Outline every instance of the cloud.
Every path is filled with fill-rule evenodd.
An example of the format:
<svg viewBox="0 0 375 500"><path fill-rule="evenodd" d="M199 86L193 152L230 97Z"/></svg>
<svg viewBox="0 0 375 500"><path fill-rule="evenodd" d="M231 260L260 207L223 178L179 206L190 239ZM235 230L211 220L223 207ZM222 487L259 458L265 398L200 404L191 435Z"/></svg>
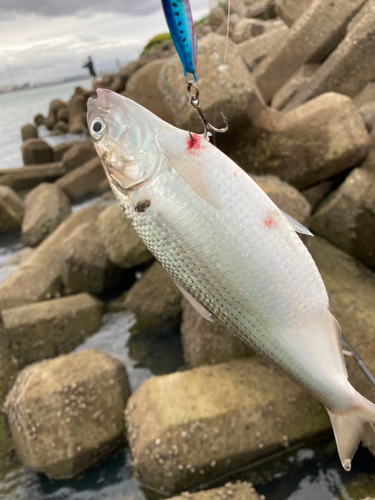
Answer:
<svg viewBox="0 0 375 500"><path fill-rule="evenodd" d="M1 16L10 16L16 13L27 14L34 14L51 17L73 15L84 12L88 14L96 12L119 12L134 16L148 15L162 8L160 0L143 0L139 1L129 0L56 0L1 0L0 10Z"/></svg>

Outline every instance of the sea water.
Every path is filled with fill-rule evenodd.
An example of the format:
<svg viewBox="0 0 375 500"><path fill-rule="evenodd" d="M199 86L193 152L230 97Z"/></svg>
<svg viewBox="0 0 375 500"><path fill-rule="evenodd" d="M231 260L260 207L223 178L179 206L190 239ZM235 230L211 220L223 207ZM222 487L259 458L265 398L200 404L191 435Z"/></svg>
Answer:
<svg viewBox="0 0 375 500"><path fill-rule="evenodd" d="M67 102L74 93L75 87L79 86L88 90L91 88L91 80L88 78L83 80L41 87L20 91L11 92L0 94L0 169L21 167L23 164L21 152L22 139L21 136L21 127L28 123L34 124L34 116L40 113L47 117L51 100L58 99ZM52 142L57 140L52 138Z"/></svg>

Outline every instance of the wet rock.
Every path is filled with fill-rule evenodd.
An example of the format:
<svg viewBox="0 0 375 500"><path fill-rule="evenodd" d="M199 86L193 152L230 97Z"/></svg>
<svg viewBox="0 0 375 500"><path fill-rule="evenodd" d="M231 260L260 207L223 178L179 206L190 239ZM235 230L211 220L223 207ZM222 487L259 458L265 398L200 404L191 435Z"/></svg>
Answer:
<svg viewBox="0 0 375 500"><path fill-rule="evenodd" d="M68 479L74 477L91 466L121 443L124 429L123 411L130 392L125 368L119 361L95 348L82 352L56 358L29 366L20 373L6 400L5 407L14 444L18 457L28 467L55 479Z"/></svg>
<svg viewBox="0 0 375 500"><path fill-rule="evenodd" d="M165 59L157 59L145 65L131 76L128 81L125 95L146 108L167 122L171 122L172 119L164 103L162 95L157 84L155 84L158 80L161 71L165 64Z"/></svg>
<svg viewBox="0 0 375 500"><path fill-rule="evenodd" d="M357 168L351 172L342 185L327 198L323 202L312 217L311 224L312 230L363 262L375 271L375 175L361 168Z"/></svg>
<svg viewBox="0 0 375 500"><path fill-rule="evenodd" d="M255 69L254 77L266 101L270 100L280 87L288 81L301 65L307 62L322 62L344 37L347 25L357 12L367 0L354 0L350 2L346 0L337 0L333 3L322 0L314 3L293 25L289 30L284 42L267 58ZM328 90L321 90L313 96L320 94Z"/></svg>
<svg viewBox="0 0 375 500"><path fill-rule="evenodd" d="M50 234L60 225L60 223L70 215L71 209L69 201L65 194L60 190L56 184L42 183L28 194L25 201L25 216L22 225L22 242L25 246L36 247Z"/></svg>
<svg viewBox="0 0 375 500"><path fill-rule="evenodd" d="M23 143L24 142L29 139L38 138L38 132L37 127L31 124L25 124L21 129L21 134Z"/></svg>
<svg viewBox="0 0 375 500"><path fill-rule="evenodd" d="M283 374L272 368L263 360L253 358L249 360L242 360L155 377L144 382L129 400L125 414L134 469L140 481L158 489L165 488L170 494L210 481L228 472L329 428L329 419L323 407L303 389Z"/></svg>
<svg viewBox="0 0 375 500"><path fill-rule="evenodd" d="M204 318L183 298L182 305L182 313L181 334L185 364L190 367L195 367L206 364L220 363L231 359L248 357L255 353L245 344L231 333L227 328L214 318L211 323Z"/></svg>
<svg viewBox="0 0 375 500"><path fill-rule="evenodd" d="M60 294L63 286L62 276L62 265L64 245L65 239L79 226L88 222L96 222L99 214L103 208L103 205L96 204L71 214L48 238L41 243L30 258L25 262L4 282L0 286L0 309L7 309L31 303L45 300Z"/></svg>
<svg viewBox="0 0 375 500"><path fill-rule="evenodd" d="M64 168L68 172L78 167L82 166L92 158L97 156L96 152L93 145L91 138L87 139L87 140L77 143L67 151L63 154L62 163Z"/></svg>
<svg viewBox="0 0 375 500"><path fill-rule="evenodd" d="M299 70L295 73L291 79L278 90L271 100L271 104L272 108L280 110L284 108L287 109L287 105L289 101L299 90L306 82L310 81L313 75L319 66L318 64L311 64L303 64Z"/></svg>
<svg viewBox="0 0 375 500"><path fill-rule="evenodd" d="M65 142L59 144L53 148L53 160L56 162L61 162L63 157L65 153L75 145L75 142Z"/></svg>
<svg viewBox="0 0 375 500"><path fill-rule="evenodd" d="M84 95L78 93L74 95L71 99L68 104L69 118L69 132L75 134L80 134L86 132L87 128L86 115L86 99Z"/></svg>
<svg viewBox="0 0 375 500"><path fill-rule="evenodd" d="M313 2L313 0L275 0L275 8L277 16L284 20L285 23L290 26L308 9Z"/></svg>
<svg viewBox="0 0 375 500"><path fill-rule="evenodd" d="M232 37L233 41L238 44L245 41L259 36L268 32L277 31L283 28L287 28L284 22L280 20L263 21L258 19L250 19L246 18L244 19L240 19L236 25Z"/></svg>
<svg viewBox="0 0 375 500"><path fill-rule="evenodd" d="M266 33L239 44L238 51L244 60L250 71L253 71L256 66L266 57L281 45L287 34L288 29L285 25L279 27L279 28Z"/></svg>
<svg viewBox="0 0 375 500"><path fill-rule="evenodd" d="M361 91L360 93L356 95L353 99L353 101L358 108L362 107L364 105L372 102L375 101L375 82L370 82L366 84L366 85Z"/></svg>
<svg viewBox="0 0 375 500"><path fill-rule="evenodd" d="M226 65L221 76L225 46L225 36L221 36L215 33L211 33L200 41L199 48L198 65L200 96L201 106L209 121L213 123L216 102L219 109L226 117L230 123L245 119L249 116L258 116L263 108L252 86L248 71L234 44L229 41ZM196 110L188 104L187 100L185 79L181 70L181 63L176 55L167 61L161 72L158 83L166 106L175 124L179 127L192 130L201 130L201 124ZM233 141L235 130L230 128L226 135ZM217 83L222 77L222 85L219 99ZM216 126L221 126L221 122L216 121Z"/></svg>
<svg viewBox="0 0 375 500"><path fill-rule="evenodd" d="M330 310L341 326L343 334L355 349L371 373L375 373L375 348L374 344L375 332L375 309L373 305L375 301L375 274L351 256L316 235L315 237L307 240L306 245L313 257L321 274L327 289L330 301ZM352 358L347 356L345 360L349 374L349 380L356 389L371 401L375 401L375 389L368 380Z"/></svg>
<svg viewBox="0 0 375 500"><path fill-rule="evenodd" d="M45 117L41 114L37 114L34 118L34 123L37 125L35 126L40 126L45 124Z"/></svg>
<svg viewBox="0 0 375 500"><path fill-rule="evenodd" d="M154 324L175 325L179 323L181 312L181 294L172 280L163 268L156 261L130 289L127 293L125 299L125 306L138 315L152 319Z"/></svg>
<svg viewBox="0 0 375 500"><path fill-rule="evenodd" d="M101 316L103 312L103 303L87 294L82 294L35 303L14 308L2 310L3 332L7 346L11 353L12 357L16 360L18 369L32 363L70 351L78 345L89 335L99 329L101 322Z"/></svg>
<svg viewBox="0 0 375 500"><path fill-rule="evenodd" d="M309 203L303 195L296 189L290 185L276 177L270 175L266 176L252 176L253 179L259 186L281 210L288 214L307 227L309 226L311 208Z"/></svg>
<svg viewBox="0 0 375 500"><path fill-rule="evenodd" d="M26 168L17 168L0 170L0 185L4 185L10 187L18 192L28 191L43 182L52 182L64 175L67 172L60 162L53 163L47 164L41 166L39 165L31 165Z"/></svg>
<svg viewBox="0 0 375 500"><path fill-rule="evenodd" d="M375 65L374 58L370 56L375 51L375 0L368 0L362 10L358 22L354 23L344 39L337 48L326 60L317 71L311 81L302 87L302 88L294 97L291 101L290 106L296 106L322 93L332 91L354 97L360 92L367 83L375 79ZM335 1L335 5L341 3ZM355 2L359 4L362 2Z"/></svg>
<svg viewBox="0 0 375 500"><path fill-rule="evenodd" d="M38 138L26 140L22 145L22 154L24 165L44 164L53 162L53 152L52 147L43 140Z"/></svg>
<svg viewBox="0 0 375 500"><path fill-rule="evenodd" d="M350 99L342 95L330 93L322 95L287 113L274 112L273 119L268 128L259 133L248 127L237 129L236 142L225 137L221 138L221 149L246 170L256 175L273 174L300 189L309 187L360 163L367 153L370 141L358 111Z"/></svg>
<svg viewBox="0 0 375 500"><path fill-rule="evenodd" d="M223 487L195 493L184 493L176 497L174 497L170 500L261 500L262 497L258 495L251 483L242 482L244 483L237 482L235 483L228 483Z"/></svg>
<svg viewBox="0 0 375 500"><path fill-rule="evenodd" d="M0 185L0 234L20 229L24 215L24 205L22 201L18 195L11 188L7 186Z"/></svg>
<svg viewBox="0 0 375 500"><path fill-rule="evenodd" d="M93 194L99 194L103 192L103 181L107 190L109 189L109 185L100 160L97 155L83 165L70 172L56 182L56 184L71 200L75 200L92 193Z"/></svg>
<svg viewBox="0 0 375 500"><path fill-rule="evenodd" d="M98 221L98 225L102 240L109 258L115 265L124 268L131 268L148 261L153 258L151 254L142 241L123 212L120 206L117 203L106 208L100 215Z"/></svg>
<svg viewBox="0 0 375 500"><path fill-rule="evenodd" d="M64 240L62 254L62 273L63 281L67 289L71 292L89 291L95 293L99 293L119 282L121 278L119 271L108 258L105 247L102 242L101 236L95 220L95 222L88 222L76 227L74 231Z"/></svg>

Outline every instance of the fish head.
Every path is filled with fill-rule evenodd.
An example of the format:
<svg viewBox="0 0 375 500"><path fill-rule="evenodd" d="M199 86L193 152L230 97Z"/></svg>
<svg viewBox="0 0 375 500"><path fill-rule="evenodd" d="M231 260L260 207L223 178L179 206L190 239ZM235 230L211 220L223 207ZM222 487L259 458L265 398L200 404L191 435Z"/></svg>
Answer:
<svg viewBox="0 0 375 500"><path fill-rule="evenodd" d="M161 154L156 142L156 134L164 122L147 110L131 100L112 91L105 89L97 89L97 99L89 98L87 106L87 116L89 131L108 178L113 189L128 190L142 185L156 175L160 166Z"/></svg>

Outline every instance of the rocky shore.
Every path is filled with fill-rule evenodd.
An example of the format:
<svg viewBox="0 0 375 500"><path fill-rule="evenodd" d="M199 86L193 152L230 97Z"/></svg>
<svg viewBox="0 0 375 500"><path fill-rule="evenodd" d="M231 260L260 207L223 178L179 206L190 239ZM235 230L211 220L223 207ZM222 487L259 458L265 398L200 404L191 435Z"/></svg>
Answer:
<svg viewBox="0 0 375 500"><path fill-rule="evenodd" d="M122 447L130 448L133 475L140 483L176 500L259 500L263 497L247 482L230 483L195 493L186 493L218 480L230 472L302 442L331 432L330 420L322 405L305 391L231 335L219 322L207 322L182 298L174 283L146 249L115 201L90 138L53 147L38 136L38 126L44 125L54 134L87 132L86 103L96 92L77 88L69 103L52 100L47 118L37 114L35 122L21 128L23 168L0 170L0 236L18 232L24 247L7 265L14 271L0 285L0 403L7 421L0 421L0 478L2 463L15 449L18 459L30 469L56 479L74 478ZM215 8L196 28L199 40L198 73L202 108L211 122L215 121L215 108L224 113L230 124L229 132L217 138L218 147L238 163L281 209L311 229L315 236L303 238L321 273L329 294L331 311L371 372L375 374L375 52L375 0L231 0L230 29L226 63L224 67L227 4ZM95 88L108 88L129 97L176 126L198 132L202 130L196 112L187 102L184 75L170 39L157 45L113 75L104 76ZM100 328L103 315L109 311L132 311L137 317L137 331L162 337L179 328L185 362L184 371L150 377L132 395L126 368L117 359L95 348L73 353L74 349ZM364 395L375 402L375 391L351 357L346 357L350 381ZM371 500L375 495L375 470L365 475L351 494L354 500ZM362 444L375 458L375 433L366 428ZM89 199L91 204L76 211L75 202Z"/></svg>

